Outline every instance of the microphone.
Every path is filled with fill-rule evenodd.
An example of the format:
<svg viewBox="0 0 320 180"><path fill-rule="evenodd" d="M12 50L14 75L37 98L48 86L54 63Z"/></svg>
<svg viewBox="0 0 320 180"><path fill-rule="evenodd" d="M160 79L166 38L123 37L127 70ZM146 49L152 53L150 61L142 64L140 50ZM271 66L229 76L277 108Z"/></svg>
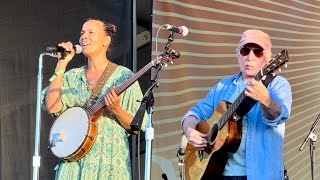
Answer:
<svg viewBox="0 0 320 180"><path fill-rule="evenodd" d="M66 49L60 46L51 46L46 48L46 52L51 53L59 53L66 54L70 53L70 51L66 51ZM82 47L79 45L74 45L73 48L74 49L76 54L80 54L82 51Z"/></svg>
<svg viewBox="0 0 320 180"><path fill-rule="evenodd" d="M180 145L178 151L178 155L177 153L178 157L180 155L185 155L185 151L188 141L188 140L184 134L182 134L181 139Z"/></svg>
<svg viewBox="0 0 320 180"><path fill-rule="evenodd" d="M180 34L182 36L186 36L188 33L188 28L185 26L174 26L167 24L166 23L163 27L170 31L172 31L172 32Z"/></svg>

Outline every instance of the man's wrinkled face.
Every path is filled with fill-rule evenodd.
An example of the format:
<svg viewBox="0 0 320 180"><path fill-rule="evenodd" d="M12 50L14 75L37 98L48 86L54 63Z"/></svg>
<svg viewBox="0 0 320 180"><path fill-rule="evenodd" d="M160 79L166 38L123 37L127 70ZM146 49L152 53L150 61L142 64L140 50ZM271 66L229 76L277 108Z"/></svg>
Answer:
<svg viewBox="0 0 320 180"><path fill-rule="evenodd" d="M264 50L258 45L253 43L248 43L241 47L238 53L238 62L240 66L240 71L241 69L243 79L245 80L253 78L258 72L260 70L264 67L267 62L266 57L264 54Z"/></svg>

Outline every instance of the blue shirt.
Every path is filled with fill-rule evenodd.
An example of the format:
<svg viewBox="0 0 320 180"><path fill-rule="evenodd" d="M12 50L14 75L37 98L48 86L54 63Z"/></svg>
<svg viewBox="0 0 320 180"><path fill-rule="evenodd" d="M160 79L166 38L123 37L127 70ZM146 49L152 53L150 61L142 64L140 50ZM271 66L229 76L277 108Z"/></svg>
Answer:
<svg viewBox="0 0 320 180"><path fill-rule="evenodd" d="M281 114L274 120L270 120L265 117L261 106L258 102L255 105L246 116L247 116L247 129L245 145L245 152L246 174L248 180L253 180L257 179L262 180L284 180L283 146L285 127L285 121L289 118L291 110L292 98L291 88L289 82L281 76L277 76L268 86L268 88L271 98L281 106ZM195 116L199 122L201 121L210 119L218 105L222 100L230 102L234 102L233 96L237 90L237 79L241 78L241 73L240 73L229 78L224 79L214 86L204 99L196 104L191 110L186 113L181 122L188 116Z"/></svg>

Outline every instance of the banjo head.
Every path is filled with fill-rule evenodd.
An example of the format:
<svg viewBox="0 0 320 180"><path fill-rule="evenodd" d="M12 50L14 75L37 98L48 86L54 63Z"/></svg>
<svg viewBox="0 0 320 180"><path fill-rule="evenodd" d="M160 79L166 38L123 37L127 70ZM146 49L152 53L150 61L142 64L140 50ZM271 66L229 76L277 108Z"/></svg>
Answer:
<svg viewBox="0 0 320 180"><path fill-rule="evenodd" d="M75 153L80 148L84 141L88 133L89 129L89 119L87 113L82 108L78 107L74 107L69 109L64 112L56 119L51 128L49 136L49 146L51 150L54 155L61 159L67 159Z"/></svg>

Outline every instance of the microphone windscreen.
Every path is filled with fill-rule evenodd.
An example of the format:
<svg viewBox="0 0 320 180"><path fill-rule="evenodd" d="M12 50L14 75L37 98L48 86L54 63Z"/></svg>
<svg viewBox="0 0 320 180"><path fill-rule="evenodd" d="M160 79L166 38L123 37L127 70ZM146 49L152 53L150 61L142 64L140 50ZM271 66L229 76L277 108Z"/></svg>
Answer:
<svg viewBox="0 0 320 180"><path fill-rule="evenodd" d="M182 31L181 36L186 36L188 33L188 28L185 26L181 26Z"/></svg>
<svg viewBox="0 0 320 180"><path fill-rule="evenodd" d="M82 51L82 47L79 45L74 45L75 52L76 54L80 54Z"/></svg>

